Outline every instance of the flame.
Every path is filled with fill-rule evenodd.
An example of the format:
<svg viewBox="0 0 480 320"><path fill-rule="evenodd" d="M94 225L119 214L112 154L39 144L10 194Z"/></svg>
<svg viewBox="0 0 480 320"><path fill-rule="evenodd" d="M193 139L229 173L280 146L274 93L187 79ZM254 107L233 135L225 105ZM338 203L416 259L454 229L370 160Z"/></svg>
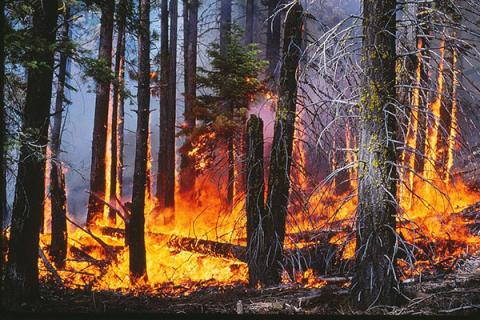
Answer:
<svg viewBox="0 0 480 320"><path fill-rule="evenodd" d="M453 48L452 70L452 93L451 97L452 101L451 120L451 124L448 141L447 169L446 183L450 183L450 174L452 170L454 162L454 153L457 131L457 95L458 77L456 68L457 62L457 51Z"/></svg>

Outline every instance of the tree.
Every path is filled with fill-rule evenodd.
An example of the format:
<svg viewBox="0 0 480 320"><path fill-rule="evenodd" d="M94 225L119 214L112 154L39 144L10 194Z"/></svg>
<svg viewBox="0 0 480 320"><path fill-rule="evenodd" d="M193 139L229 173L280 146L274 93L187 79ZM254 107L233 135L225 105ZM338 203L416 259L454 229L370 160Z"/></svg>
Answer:
<svg viewBox="0 0 480 320"><path fill-rule="evenodd" d="M273 85L274 91L276 91L276 85L278 78L276 71L278 67L280 61L281 41L281 12L276 12L280 10L279 6L281 2L280 0L267 0L267 12L268 16L267 23L268 23L267 28L266 56L269 63L268 74L272 81Z"/></svg>
<svg viewBox="0 0 480 320"><path fill-rule="evenodd" d="M279 98L275 122L270 162L266 208L266 214L265 247L270 249L265 258L265 264L268 270L261 282L266 285L276 284L280 282L283 245L285 236L286 220L289 199L290 183L290 172L295 125L297 98L297 74L302 48L302 28L303 23L302 14L302 7L297 0L290 9L286 18L284 27L283 60L280 77L279 90Z"/></svg>
<svg viewBox="0 0 480 320"><path fill-rule="evenodd" d="M191 0L189 1L184 1L184 53L185 75L185 105L183 129L190 131L194 129L196 120L193 111L196 94L197 45L198 39L198 16L199 0ZM194 162L187 153L182 153L181 157L179 181L180 189L180 193L184 194L192 191L195 186L195 173ZM191 150L191 143L187 136L182 149Z"/></svg>
<svg viewBox="0 0 480 320"><path fill-rule="evenodd" d="M111 122L112 127L111 150L110 187L110 197L115 196L121 197L121 192L123 176L122 174L123 168L123 138L124 104L124 84L125 72L124 68L125 64L126 23L127 13L129 6L129 0L120 0L117 12L117 26L118 28L115 61L115 67L114 71L115 79L113 87L112 115ZM109 221L114 224L116 219L116 212L110 208L109 213Z"/></svg>
<svg viewBox="0 0 480 320"><path fill-rule="evenodd" d="M66 192L65 187L65 177L63 172L62 165L59 159L61 144L61 140L62 118L65 101L65 90L67 73L68 55L67 47L69 42L70 34L70 10L67 5L63 13L63 27L61 40L63 47L60 55L59 68L57 80L57 86L53 124L51 131L51 159L50 177L51 219L51 238L50 253L57 268L64 268L67 250Z"/></svg>
<svg viewBox="0 0 480 320"><path fill-rule="evenodd" d="M4 235L3 230L4 224L4 220L6 216L6 170L5 147L6 133L5 108L5 98L4 96L5 80L5 16L4 12L5 8L5 4L4 0L0 0L0 256L0 274L3 275L4 265L4 253L3 249ZM0 294L3 294L3 285L0 283Z"/></svg>
<svg viewBox="0 0 480 320"><path fill-rule="evenodd" d="M145 194L147 179L147 150L149 126L150 82L150 0L141 0L139 4L139 28L138 32L139 36L138 45L139 54L138 91L137 96L138 102L137 123L136 144L135 163L132 196L132 209L128 229L129 255L130 276L132 285L140 280L147 280L146 257L144 230L145 216L144 218L145 198Z"/></svg>
<svg viewBox="0 0 480 320"><path fill-rule="evenodd" d="M102 215L104 210L104 204L97 197L103 198L105 194L106 183L105 178L107 169L105 163L107 136L108 112L110 95L112 54L113 28L115 5L115 0L107 0L98 2L102 12L101 16L100 37L99 45L98 62L105 71L98 74L96 79L97 83L93 134L92 141L92 153L90 183L90 189L91 193L89 197L87 219L87 226L91 228Z"/></svg>
<svg viewBox="0 0 480 320"><path fill-rule="evenodd" d="M395 0L363 1L363 69L365 73L361 103L361 130L359 142L358 195L358 202L356 222L356 246L351 294L352 302L358 308L365 309L375 304L393 305L396 299L396 258L395 254L396 226L396 192L397 188L396 149L393 141L397 133L394 103L395 98L396 24L395 14L397 4Z"/></svg>
<svg viewBox="0 0 480 320"><path fill-rule="evenodd" d="M254 34L255 12L255 0L246 0L246 19L245 36L245 40L246 44L250 44L254 42Z"/></svg>
<svg viewBox="0 0 480 320"><path fill-rule="evenodd" d="M46 148L48 137L49 115L52 92L52 88L56 26L58 11L58 1L37 1L30 3L33 15L31 33L30 62L27 66L28 75L26 97L23 118L22 132L24 137L21 142L11 227L6 282L6 291L10 293L6 296L7 304L16 307L22 304L35 301L38 297L38 260L40 221L43 210Z"/></svg>
<svg viewBox="0 0 480 320"><path fill-rule="evenodd" d="M162 97L161 95L160 118L160 132L159 161L157 187L157 196L160 208L168 208L173 210L175 205L175 134L176 130L175 126L176 120L176 84L177 33L178 11L178 4L177 0L170 0L169 10L170 24L170 33L169 37L168 50L164 48L165 43L163 37L166 37L167 28L162 30L162 62L164 63L165 54L163 50L168 51L168 66L162 64L162 77L167 76L163 80L161 86L165 86L166 103L162 103ZM162 3L162 21L164 12ZM166 219L167 224L172 220ZM164 22L162 22L162 28L164 26Z"/></svg>

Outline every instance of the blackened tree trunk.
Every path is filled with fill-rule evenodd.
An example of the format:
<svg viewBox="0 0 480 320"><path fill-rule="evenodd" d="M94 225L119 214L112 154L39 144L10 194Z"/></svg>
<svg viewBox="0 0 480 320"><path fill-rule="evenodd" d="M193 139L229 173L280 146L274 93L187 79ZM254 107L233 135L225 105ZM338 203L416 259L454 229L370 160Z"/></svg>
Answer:
<svg viewBox="0 0 480 320"><path fill-rule="evenodd" d="M245 40L246 44L250 44L254 42L254 38L255 8L255 0L246 0L246 19L245 36Z"/></svg>
<svg viewBox="0 0 480 320"><path fill-rule="evenodd" d="M160 66L161 70L160 81L160 117L159 121L160 125L160 130L158 160L157 185L156 194L160 207L164 208L165 204L166 182L167 160L168 122L168 117L169 105L168 100L169 62L169 36L168 32L169 28L169 21L168 0L162 0L161 7L161 32L160 55Z"/></svg>
<svg viewBox="0 0 480 320"><path fill-rule="evenodd" d="M102 199L105 195L106 177L106 168L105 164L107 137L108 113L110 94L110 85L111 87L110 75L104 75L97 80L97 85L93 133L92 142L92 153L90 183L90 191ZM101 11L100 42L98 59L104 63L109 71L112 63L112 49L114 18L115 4L114 0L106 0L100 2ZM104 209L104 204L96 196L90 195L88 204L87 227L95 225L97 219L102 217Z"/></svg>
<svg viewBox="0 0 480 320"><path fill-rule="evenodd" d="M396 124L394 103L395 99L395 66L396 56L395 45L396 21L395 16L396 0L375 1L368 0L363 2L363 69L365 73L365 80L362 98L360 143L359 148L359 178L358 201L356 224L356 246L354 271L351 294L352 302L358 308L365 309L372 305L378 304L393 305L397 297L395 281L396 264L395 249L397 171L395 165L397 157L393 140L396 135Z"/></svg>
<svg viewBox="0 0 480 320"><path fill-rule="evenodd" d="M112 115L111 122L112 129L111 144L111 156L110 179L110 200L114 198L114 195L121 197L118 191L120 182L118 178L121 176L122 167L119 160L122 159L122 165L123 163L123 152L121 153L121 149L120 136L123 136L123 112L123 103L124 99L123 95L124 87L125 44L126 34L126 18L128 6L128 0L121 0L118 7L117 16L117 23L118 29L115 60L115 81L113 87ZM110 208L109 213L109 219L110 223L115 224L116 218L116 212Z"/></svg>
<svg viewBox="0 0 480 320"><path fill-rule="evenodd" d="M48 140L49 114L51 101L54 58L53 48L55 43L58 8L58 1L53 1L32 2L33 16L32 38L36 42L31 48L31 56L37 63L37 68L27 68L28 75L25 106L23 116L23 123L22 132L27 136L20 146L20 153L12 216L6 283L6 304L14 308L24 303L34 302L38 297L38 258L40 225L45 193L44 185L46 148ZM40 146L32 150L31 144Z"/></svg>
<svg viewBox="0 0 480 320"><path fill-rule="evenodd" d="M61 132L63 111L65 99L65 86L67 74L68 54L66 51L66 45L60 55L59 68L57 82L57 86L53 124L51 131L51 166L50 177L51 219L51 239L50 254L54 263L57 268L64 268L67 251L67 241L66 200L65 179L61 163L59 159L61 144ZM68 6L64 9L63 18L62 41L64 45L69 42L70 34L70 11Z"/></svg>
<svg viewBox="0 0 480 320"><path fill-rule="evenodd" d="M286 19L284 30L284 55L280 78L278 107L277 107L270 162L266 208L265 246L270 249L265 258L265 264L269 271L261 281L265 285L276 284L280 282L282 257L285 234L285 225L289 200L290 182L290 169L292 161L292 153L295 125L297 97L297 81L296 77L302 50L302 6L297 2L290 10Z"/></svg>
<svg viewBox="0 0 480 320"><path fill-rule="evenodd" d="M144 234L144 229L145 219L144 215L145 199L145 191L147 187L147 156L149 124L150 84L150 0L141 0L139 6L139 14L140 20L139 31L139 64L138 91L137 95L138 103L136 145L134 175L132 195L132 211L129 223L128 232L130 277L132 284L136 283L140 280L147 280L145 241Z"/></svg>
<svg viewBox="0 0 480 320"><path fill-rule="evenodd" d="M225 54L230 41L232 20L232 0L221 0L220 23L220 52ZM227 193L226 202L229 207L233 206L235 171L234 164L235 160L234 155L233 135L229 133L226 137L228 175L227 180ZM226 101L222 103L223 112L227 117L228 119L232 119L233 115L233 109L231 104Z"/></svg>
<svg viewBox="0 0 480 320"><path fill-rule="evenodd" d="M271 78L273 85L272 87L275 92L278 79L278 72L276 72L278 65L279 67L281 44L281 13L276 14L276 12L279 8L280 0L268 0L267 5L267 12L268 16L267 25L267 33L266 56L267 60L269 63L268 70L268 74Z"/></svg>
<svg viewBox="0 0 480 320"><path fill-rule="evenodd" d="M194 129L196 120L193 110L196 97L196 80L197 58L198 24L198 16L199 0L191 0L189 1L184 1L184 41L185 85L185 100L184 123L185 129L189 132ZM194 162L185 151L191 149L191 143L187 134L183 149L184 151L181 156L179 183L181 193L184 194L191 192L195 186L195 173Z"/></svg>
<svg viewBox="0 0 480 320"><path fill-rule="evenodd" d="M264 234L265 228L264 217L265 213L264 202L264 156L263 149L264 145L263 132L263 120L252 114L247 124L246 140L247 164L246 168L247 174L247 192L246 201L247 223L247 249L249 277L249 285L254 287L265 277L266 267L264 260L267 250L265 246L265 239Z"/></svg>

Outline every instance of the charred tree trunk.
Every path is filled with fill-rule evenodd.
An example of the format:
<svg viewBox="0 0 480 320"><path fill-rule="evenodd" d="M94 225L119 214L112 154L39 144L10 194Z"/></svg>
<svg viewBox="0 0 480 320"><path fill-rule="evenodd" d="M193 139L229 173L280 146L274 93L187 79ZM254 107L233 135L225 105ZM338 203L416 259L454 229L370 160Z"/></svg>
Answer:
<svg viewBox="0 0 480 320"><path fill-rule="evenodd" d="M51 169L50 174L51 222L51 239L50 254L54 263L57 268L64 268L67 251L67 242L66 199L65 180L61 163L59 159L61 144L61 132L63 111L65 96L65 84L67 75L68 53L63 50L60 54L59 68L57 82L57 87L53 125L51 131ZM62 41L65 45L69 41L70 25L70 10L66 6L63 16L63 22Z"/></svg>
<svg viewBox="0 0 480 320"><path fill-rule="evenodd" d="M164 57L163 49L167 51L168 62L164 67L163 63L166 62L162 59L162 77L165 75L162 85L165 92L161 93L165 95L166 99L166 104L162 104L161 100L160 129L161 134L159 152L159 167L157 189L157 195L159 202L159 206L162 208L174 209L175 201L175 138L176 106L176 78L177 38L178 4L177 0L170 0L168 16L170 17L170 30L169 41L167 40L167 48L164 48L164 37L169 37L165 34L168 29L168 20L165 32L162 28L162 56ZM174 216L165 217L165 223L170 223ZM163 8L164 4L162 4L162 27L164 26Z"/></svg>
<svg viewBox="0 0 480 320"><path fill-rule="evenodd" d="M169 36L168 32L169 26L169 21L168 0L162 0L161 7L161 32L160 55L160 65L161 71L160 80L160 130L158 158L157 186L156 190L156 194L160 207L165 207L166 179L167 164L166 158L167 160L168 123L169 105L168 99L169 91L168 87L169 79Z"/></svg>
<svg viewBox="0 0 480 320"><path fill-rule="evenodd" d="M255 8L255 0L246 0L246 19L245 36L245 40L246 44L250 44L254 42L254 38Z"/></svg>
<svg viewBox="0 0 480 320"><path fill-rule="evenodd" d="M268 192L266 206L266 216L265 245L269 250L264 258L268 272L264 279L260 279L261 283L267 285L280 283L282 257L285 234L285 225L289 200L290 182L290 172L295 125L297 97L297 81L296 77L302 50L302 6L297 2L289 12L285 22L284 47L284 56L281 71L279 90L279 99L274 129L268 183Z"/></svg>
<svg viewBox="0 0 480 320"><path fill-rule="evenodd" d="M268 70L268 74L271 78L273 91L276 91L276 87L278 82L278 72L276 72L279 65L280 60L281 42L281 13L276 14L276 12L279 8L280 0L268 0L267 7L268 16L267 25L267 32L266 55L267 60L269 63Z"/></svg>
<svg viewBox="0 0 480 320"><path fill-rule="evenodd" d="M264 144L263 133L263 120L252 114L247 124L246 146L247 152L247 192L246 201L247 223L247 249L249 277L249 285L255 287L258 282L265 277L266 267L262 260L268 250L265 246L264 235L265 228L264 221L265 210L264 203L264 159L263 148Z"/></svg>
<svg viewBox="0 0 480 320"><path fill-rule="evenodd" d="M230 42L232 18L232 0L221 0L220 23L220 53L225 54ZM235 162L234 155L234 151L233 134L231 133L226 136L227 160L228 171L227 184L227 191L226 202L229 207L233 206L235 173L234 162ZM222 103L223 112L229 120L233 118L233 110L232 106L227 100Z"/></svg>
<svg viewBox="0 0 480 320"><path fill-rule="evenodd" d="M196 80L197 58L198 16L199 0L191 0L189 1L184 1L184 51L185 73L185 100L184 123L184 128L189 134L195 127L196 119L193 110L196 97ZM190 139L187 135L181 157L179 182L180 188L180 193L185 194L194 190L195 184L195 174L194 161L190 157L187 150L192 150Z"/></svg>
<svg viewBox="0 0 480 320"><path fill-rule="evenodd" d="M104 75L101 79L97 79L97 86L92 144L92 153L90 183L90 191L104 199L106 182L106 168L105 164L107 136L108 113L110 94L110 87L111 83L109 75ZM102 13L100 31L100 43L98 59L105 63L109 71L112 61L112 56L113 26L115 6L114 0L106 0L101 2L101 9ZM100 219L104 210L104 204L90 194L89 198L87 220L87 227L95 225L97 219Z"/></svg>
<svg viewBox="0 0 480 320"><path fill-rule="evenodd" d="M145 216L144 218L145 198L145 194L147 179L147 150L149 126L150 84L150 0L141 0L139 4L139 15L140 19L139 28L139 64L138 91L137 95L138 101L136 145L134 176L132 195L132 211L129 222L128 231L129 255L130 276L132 285L140 280L147 281L146 256L144 230Z"/></svg>
<svg viewBox="0 0 480 320"><path fill-rule="evenodd" d="M51 101L54 59L54 48L56 33L56 24L58 12L58 1L32 2L33 16L33 26L31 32L36 45L32 47L31 55L38 63L38 68L28 68L28 75L25 106L23 116L23 123L22 132L27 136L21 145L12 216L8 261L5 287L7 292L6 303L14 308L24 303L34 302L38 297L38 261L40 222L43 209L45 191L44 187L46 147L48 142L49 113ZM29 143L40 146L33 150Z"/></svg>
<svg viewBox="0 0 480 320"><path fill-rule="evenodd" d="M123 161L121 166L119 161L122 157L121 148L120 136L123 136L123 109L123 103L124 99L123 95L124 85L125 46L126 34L126 18L128 6L128 0L121 0L118 7L117 18L118 30L115 61L115 81L113 87L112 116L111 121L112 130L111 145L110 189L110 203L114 195L121 197L118 191L120 182L118 178L121 176ZM110 223L115 224L116 218L116 212L111 209L109 211L109 219Z"/></svg>
<svg viewBox="0 0 480 320"><path fill-rule="evenodd" d="M352 302L358 308L365 309L372 305L379 304L392 305L396 300L395 271L396 259L395 255L396 201L396 188L397 174L395 164L397 158L394 141L396 134L396 124L394 104L395 94L395 68L396 54L395 45L396 21L395 16L396 0L375 1L369 0L363 3L364 20L363 25L363 69L365 73L365 79L361 111L361 129L359 150L359 177L358 204L356 226L357 234L354 273L352 284Z"/></svg>
<svg viewBox="0 0 480 320"><path fill-rule="evenodd" d="M4 221L6 217L6 162L5 155L6 149L5 147L7 131L5 116L6 111L5 108L5 98L4 94L5 82L5 16L4 12L5 6L5 0L0 0L0 274L3 275L4 265ZM3 281L0 285L0 295L3 294Z"/></svg>

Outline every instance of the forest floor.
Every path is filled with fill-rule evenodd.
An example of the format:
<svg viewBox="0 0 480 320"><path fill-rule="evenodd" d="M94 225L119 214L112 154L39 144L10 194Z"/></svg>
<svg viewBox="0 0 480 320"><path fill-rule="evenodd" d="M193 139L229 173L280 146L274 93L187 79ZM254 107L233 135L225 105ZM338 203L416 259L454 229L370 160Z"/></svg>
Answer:
<svg viewBox="0 0 480 320"><path fill-rule="evenodd" d="M167 286L144 290L138 290L133 293L121 291L95 291L83 289L60 289L53 283L43 283L41 287L41 302L33 311L81 313L90 312L113 313L118 312L188 314L193 313L230 314L313 314L358 315L362 314L415 315L472 315L480 312L480 255L464 260L458 261L454 271L428 280L418 281L403 284L403 293L410 298L398 307L376 307L364 312L355 311L350 307L349 300L348 282L338 282L318 288L303 288L299 286L289 285L263 289L250 289L241 284L226 286L220 286L207 283L197 283L186 286Z"/></svg>

